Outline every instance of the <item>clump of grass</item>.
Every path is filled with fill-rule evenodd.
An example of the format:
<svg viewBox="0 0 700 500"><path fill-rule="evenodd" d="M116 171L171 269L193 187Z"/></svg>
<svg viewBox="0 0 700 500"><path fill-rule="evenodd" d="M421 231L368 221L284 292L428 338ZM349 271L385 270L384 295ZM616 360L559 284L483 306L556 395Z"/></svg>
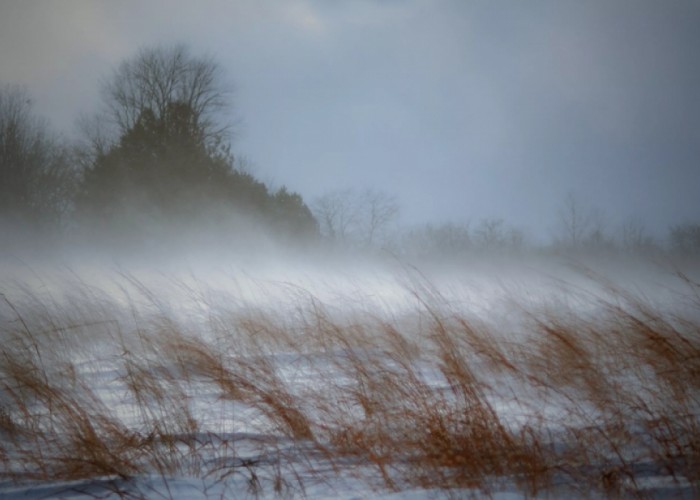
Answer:
<svg viewBox="0 0 700 500"><path fill-rule="evenodd" d="M28 291L18 302L3 295L0 372L0 477L16 480L70 480L108 477L126 481L153 473L165 478L193 475L219 483L243 477L255 495L266 485L281 494L295 486L300 493L323 467L333 475L360 466L371 467L382 489L454 488L487 494L513 487L531 496L569 489L612 495L646 495L647 481L659 476L673 479L679 488L696 492L700 486L700 327L697 318L700 300L683 313L665 310L600 280L600 294L568 291L573 304L584 302L594 314L571 307L514 309L509 319L518 331L503 330L493 318L476 317L441 294L437 287L419 279L411 287L415 308L398 318L364 303L359 310L337 312L305 289L289 288L297 306L288 314L232 300L231 308L211 308L193 320L184 320L156 291L130 276L123 276L121 301L82 283L69 301ZM179 305L197 310L206 294L186 287L192 303ZM698 296L698 286L686 278L690 298Z"/></svg>

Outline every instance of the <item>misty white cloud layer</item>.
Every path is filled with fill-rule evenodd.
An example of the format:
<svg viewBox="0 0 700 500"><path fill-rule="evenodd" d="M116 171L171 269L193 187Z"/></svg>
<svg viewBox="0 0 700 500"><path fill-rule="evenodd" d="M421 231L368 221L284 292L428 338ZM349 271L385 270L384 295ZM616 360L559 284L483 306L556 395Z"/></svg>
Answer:
<svg viewBox="0 0 700 500"><path fill-rule="evenodd" d="M102 2L67 0L59 2L3 2L0 6L0 81L26 84L35 100L35 110L69 135L79 113L91 113L99 104L99 84L119 62L144 45L184 42L196 52L209 53L222 64L235 91L236 151L251 157L260 179L293 188L309 200L331 189L370 186L396 195L401 202L404 222L477 221L483 217L498 217L543 235L556 224L556 213L569 190L583 203L607 212L611 226L632 214L646 221L649 230L663 233L670 224L700 220L700 3L694 0L498 1L360 0L349 2L323 0L153 1Z"/></svg>

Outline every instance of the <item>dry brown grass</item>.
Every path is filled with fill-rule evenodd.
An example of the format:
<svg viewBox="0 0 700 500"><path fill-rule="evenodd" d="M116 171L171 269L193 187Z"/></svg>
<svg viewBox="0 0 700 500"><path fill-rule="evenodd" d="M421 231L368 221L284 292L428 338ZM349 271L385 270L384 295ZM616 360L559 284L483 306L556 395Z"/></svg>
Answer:
<svg viewBox="0 0 700 500"><path fill-rule="evenodd" d="M232 475L245 476L254 493L262 487L260 473L272 470L269 485L281 494L292 477L301 492L309 476L301 473L327 463L334 471L363 464L373 466L383 488L458 488L487 494L513 486L528 495L558 491L563 483L571 491L643 496L649 493L645 480L657 475L672 478L683 491L700 492L700 304L697 285L682 275L690 302L684 314L665 310L601 281L606 294L582 295L595 313L580 313L575 308L518 310L520 332L498 331L493 323L449 305L436 288L418 279L412 290L416 305L411 314L398 318L367 310L337 316L309 292L296 289L298 307L290 315L249 306L212 311L198 324L188 325L175 317L154 290L129 277L125 303L83 288L67 303L28 292L16 301L3 296L2 354L0 360L0 476L18 481L108 477L128 479L154 473L163 477L198 476L225 481ZM238 424L259 429L258 455L242 455L236 442ZM195 408L203 394L221 404L219 429L211 429L212 416Z"/></svg>

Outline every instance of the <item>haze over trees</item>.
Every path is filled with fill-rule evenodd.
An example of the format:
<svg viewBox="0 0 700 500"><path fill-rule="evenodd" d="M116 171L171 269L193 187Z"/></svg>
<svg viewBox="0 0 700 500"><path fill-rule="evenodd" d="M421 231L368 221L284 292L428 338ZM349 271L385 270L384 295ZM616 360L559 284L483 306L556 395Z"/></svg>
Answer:
<svg viewBox="0 0 700 500"><path fill-rule="evenodd" d="M118 137L104 148L105 141L95 141L94 161L85 174L76 199L76 209L80 219L119 225L130 224L136 215L149 226L154 222L159 224L216 221L219 230L242 231L241 215L259 227L271 226L297 236L312 236L316 230L315 221L301 197L282 188L278 193L270 193L265 185L249 174L236 169L229 139L229 128L224 118L229 110L228 96L221 79L219 66L211 59L192 56L184 46L147 49L121 64L104 88L107 120L114 126Z"/></svg>
<svg viewBox="0 0 700 500"><path fill-rule="evenodd" d="M49 130L47 124L33 115L31 98L23 87L12 85L1 85L0 90L0 217L15 223L41 224L43 226L56 223L69 208L70 190L75 179L69 164L69 152Z"/></svg>
<svg viewBox="0 0 700 500"><path fill-rule="evenodd" d="M681 254L700 255L700 224L683 224L679 225L676 225L671 228L669 237L672 250Z"/></svg>
<svg viewBox="0 0 700 500"><path fill-rule="evenodd" d="M700 499L700 205L693 195L699 185L700 58L691 55L700 44L700 0L616 2L488 2L240 0L233 2L0 1L0 498L238 499L281 498L694 498ZM192 44L137 45L177 36Z"/></svg>
<svg viewBox="0 0 700 500"><path fill-rule="evenodd" d="M361 191L348 189L329 192L315 200L313 209L320 226L321 232L333 245L369 247L385 245L390 238L391 227L396 221L399 211L399 205L394 197L384 192L370 189L366 189Z"/></svg>
<svg viewBox="0 0 700 500"><path fill-rule="evenodd" d="M232 151L231 96L219 65L209 57L193 55L185 45L145 48L120 64L102 85L103 109L83 123L83 142L78 146L51 132L46 122L34 115L31 98L22 86L0 85L0 218L4 225L79 232L84 235L108 234L140 241L182 232L224 235L239 241L251 240L263 233L279 240L314 241L321 237L335 249L388 249L391 253L406 256L458 257L472 253L509 255L534 249L526 233L498 217L469 222L469 213L458 223L432 222L419 227L403 228L398 227L399 204L396 197L378 188L336 189L316 198L310 210L301 195L283 187L274 191L250 173ZM632 217L621 222L612 220L571 193L563 200L549 244L534 245L538 251L605 253L657 253L663 249L678 255L697 255L700 251L699 226L691 221L670 227L666 243L647 235L643 222Z"/></svg>
<svg viewBox="0 0 700 500"><path fill-rule="evenodd" d="M218 63L209 58L192 55L185 46L145 48L120 65L103 85L104 110L84 122L84 140L81 146L67 146L49 132L47 124L32 114L30 97L21 87L5 86L0 89L0 213L6 219L20 220L25 227L68 227L88 230L88 234L109 233L122 238L158 237L181 230L206 230L243 239L253 233L274 233L277 238L314 239L318 232L316 221L300 195L283 187L274 192L250 174L238 169L231 148L230 101Z"/></svg>

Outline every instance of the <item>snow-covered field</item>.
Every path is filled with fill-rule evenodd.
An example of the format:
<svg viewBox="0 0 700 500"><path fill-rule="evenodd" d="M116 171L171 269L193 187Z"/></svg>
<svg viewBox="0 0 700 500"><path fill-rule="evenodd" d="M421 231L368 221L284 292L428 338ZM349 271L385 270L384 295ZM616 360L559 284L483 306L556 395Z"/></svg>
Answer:
<svg viewBox="0 0 700 500"><path fill-rule="evenodd" d="M517 264L503 260L417 268L396 262L275 260L274 265L200 259L118 263L76 258L62 261L1 262L0 329L0 498L243 498L247 497L380 498L579 496L604 497L622 495L693 497L700 494L700 290L697 269L627 262L578 269L537 259Z"/></svg>

